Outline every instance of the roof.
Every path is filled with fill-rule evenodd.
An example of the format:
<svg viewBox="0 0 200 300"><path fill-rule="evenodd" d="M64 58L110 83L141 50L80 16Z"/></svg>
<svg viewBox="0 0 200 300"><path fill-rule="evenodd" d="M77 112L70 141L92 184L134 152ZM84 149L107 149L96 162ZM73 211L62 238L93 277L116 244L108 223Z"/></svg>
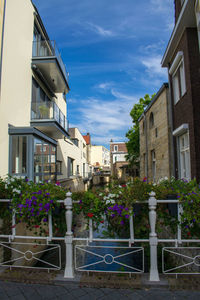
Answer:
<svg viewBox="0 0 200 300"><path fill-rule="evenodd" d="M147 112L156 101L159 97L160 95L164 90L165 89L169 87L169 84L167 83L163 83L163 84L157 93L153 98L152 100L146 108L138 120L138 121L142 121L141 120L146 112Z"/></svg>
<svg viewBox="0 0 200 300"><path fill-rule="evenodd" d="M87 145L91 144L90 143L90 135L83 135L83 137Z"/></svg>

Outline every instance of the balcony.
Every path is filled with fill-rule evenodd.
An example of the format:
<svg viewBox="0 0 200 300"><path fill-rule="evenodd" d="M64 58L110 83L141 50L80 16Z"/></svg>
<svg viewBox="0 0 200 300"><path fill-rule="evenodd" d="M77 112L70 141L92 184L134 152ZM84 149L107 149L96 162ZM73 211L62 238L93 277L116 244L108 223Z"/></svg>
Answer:
<svg viewBox="0 0 200 300"><path fill-rule="evenodd" d="M37 71L43 75L41 76L43 76L54 93L67 93L69 90L68 80L68 76L63 61L56 45L55 41L43 40L41 41L33 41L32 67Z"/></svg>
<svg viewBox="0 0 200 300"><path fill-rule="evenodd" d="M61 111L55 102L51 101L47 101L49 102L32 102L31 105L31 125L48 135L56 139L63 138L63 136L68 136L69 123L65 116Z"/></svg>

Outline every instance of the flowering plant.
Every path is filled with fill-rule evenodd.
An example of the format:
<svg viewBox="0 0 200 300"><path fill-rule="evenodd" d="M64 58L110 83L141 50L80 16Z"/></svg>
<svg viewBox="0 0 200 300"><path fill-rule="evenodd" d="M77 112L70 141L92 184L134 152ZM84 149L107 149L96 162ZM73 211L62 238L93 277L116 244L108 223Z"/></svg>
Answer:
<svg viewBox="0 0 200 300"><path fill-rule="evenodd" d="M73 209L75 213L79 215L81 212L87 220L91 219L97 224L102 223L103 221L103 216L105 208L104 203L105 202L102 202L95 192L89 191L82 193L73 193L72 198L74 200L78 200L78 203L76 203L73 205Z"/></svg>
<svg viewBox="0 0 200 300"><path fill-rule="evenodd" d="M8 199L12 199L10 206L10 208L14 209L16 213L16 224L23 222L25 223L27 228L31 230L35 230L38 229L41 234L45 232L46 227L48 220L48 215L52 213L55 209L55 208L60 206L56 200L61 199L65 199L65 191L60 187L59 183L55 184L50 183L46 182L42 183L34 183L26 179L22 179L14 177L8 176L8 178L4 181L1 180L1 188L0 199L3 196Z"/></svg>

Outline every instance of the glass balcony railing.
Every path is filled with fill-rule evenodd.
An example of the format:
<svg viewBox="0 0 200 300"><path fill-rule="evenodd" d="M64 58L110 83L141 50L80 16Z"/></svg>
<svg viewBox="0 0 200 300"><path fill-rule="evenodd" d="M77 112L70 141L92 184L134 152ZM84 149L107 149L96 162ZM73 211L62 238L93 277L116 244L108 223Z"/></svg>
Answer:
<svg viewBox="0 0 200 300"><path fill-rule="evenodd" d="M68 82L68 77L65 66L62 59L59 51L56 45L55 41L46 40L43 40L39 41L33 41L33 57L41 58L44 57L56 57L65 76Z"/></svg>
<svg viewBox="0 0 200 300"><path fill-rule="evenodd" d="M62 128L63 128L68 132L69 127L69 123L65 116L59 108L56 103L52 101L47 101L49 102L32 102L31 105L31 119L34 120L54 120L58 122Z"/></svg>

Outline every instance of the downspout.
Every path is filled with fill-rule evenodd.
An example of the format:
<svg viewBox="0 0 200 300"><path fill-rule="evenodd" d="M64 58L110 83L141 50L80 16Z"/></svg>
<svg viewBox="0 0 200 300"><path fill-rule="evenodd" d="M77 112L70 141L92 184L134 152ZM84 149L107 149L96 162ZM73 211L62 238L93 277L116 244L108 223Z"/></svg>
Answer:
<svg viewBox="0 0 200 300"><path fill-rule="evenodd" d="M147 178L147 183L148 181L148 145L147 130L147 123L145 111L144 112L144 122L145 138L145 147L146 151L145 164L145 175Z"/></svg>
<svg viewBox="0 0 200 300"><path fill-rule="evenodd" d="M173 133L172 135L173 129L173 123L172 108L173 102L172 104L173 99L172 94L171 82L169 72L168 73L169 91L169 96L167 96L168 105L167 106L168 111L169 125L169 134L170 132L169 141L170 141L169 150L170 168L170 175L175 177L176 172L175 169L175 155L174 140ZM168 63L168 71L170 66Z"/></svg>
<svg viewBox="0 0 200 300"><path fill-rule="evenodd" d="M3 54L3 50L4 34L4 30L5 20L6 4L6 0L4 1L3 14L2 30L1 38L1 42L0 57L0 100L1 98L1 80L2 68Z"/></svg>

